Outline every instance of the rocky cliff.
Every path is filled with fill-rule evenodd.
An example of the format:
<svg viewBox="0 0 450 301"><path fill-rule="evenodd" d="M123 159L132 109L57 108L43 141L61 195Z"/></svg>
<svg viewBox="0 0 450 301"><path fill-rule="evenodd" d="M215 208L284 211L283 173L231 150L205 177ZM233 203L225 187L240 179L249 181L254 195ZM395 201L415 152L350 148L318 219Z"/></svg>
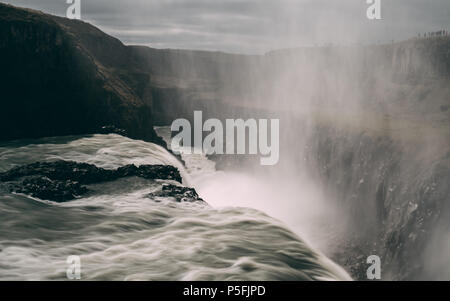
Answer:
<svg viewBox="0 0 450 301"><path fill-rule="evenodd" d="M145 88L149 79L149 74L138 71L131 60L128 49L119 41L103 33L94 27L84 22L61 18L26 9L0 4L0 80L2 87L0 118L0 140L75 134L96 133L103 127L123 129L130 137L153 141L159 141L153 130L153 121L151 105L151 93L147 94Z"/></svg>

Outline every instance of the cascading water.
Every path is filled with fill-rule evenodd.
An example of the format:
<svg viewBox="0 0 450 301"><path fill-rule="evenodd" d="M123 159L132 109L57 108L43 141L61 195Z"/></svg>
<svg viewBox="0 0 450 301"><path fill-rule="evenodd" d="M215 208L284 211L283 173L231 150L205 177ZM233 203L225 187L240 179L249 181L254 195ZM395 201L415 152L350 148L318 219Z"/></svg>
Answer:
<svg viewBox="0 0 450 301"><path fill-rule="evenodd" d="M193 182L207 202L211 198L213 207L203 202L184 203L162 198L157 201L148 194L173 181L151 180L131 177L89 186L94 193L82 198L66 203L57 203L36 199L23 195L9 193L2 185L0 192L0 280L36 279L66 280L67 257L73 255L80 256L82 267L82 279L125 280L339 280L350 279L346 272L312 248L280 222L253 208L227 207L217 202L207 187L218 188L222 179L217 178L217 184L208 183L208 177L214 174L212 162L198 158L187 160L187 171L169 152L157 145L112 134L77 137L49 138L31 141L18 141L2 145L0 149L0 171L5 171L15 166L39 161L70 160L89 163L108 169L112 169L129 164L172 164L180 169L185 181ZM234 195L229 195L230 205L252 205L233 203Z"/></svg>

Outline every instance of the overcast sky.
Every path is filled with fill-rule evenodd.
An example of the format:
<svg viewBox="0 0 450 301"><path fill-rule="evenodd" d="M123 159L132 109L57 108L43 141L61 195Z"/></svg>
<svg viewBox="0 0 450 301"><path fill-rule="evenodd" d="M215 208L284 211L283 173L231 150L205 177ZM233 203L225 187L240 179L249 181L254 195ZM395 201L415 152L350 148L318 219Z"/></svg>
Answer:
<svg viewBox="0 0 450 301"><path fill-rule="evenodd" d="M173 48L215 50L240 53L261 53L275 49L316 45L327 43L339 44L372 43L406 39L419 33L444 29L450 29L450 0L381 0L383 20L369 21L366 16L367 0L125 0L81 0L81 14L82 19L95 25L104 31L118 38L126 44L139 44L159 48ZM37 9L54 14L64 16L68 5L65 0L0 0L15 5Z"/></svg>

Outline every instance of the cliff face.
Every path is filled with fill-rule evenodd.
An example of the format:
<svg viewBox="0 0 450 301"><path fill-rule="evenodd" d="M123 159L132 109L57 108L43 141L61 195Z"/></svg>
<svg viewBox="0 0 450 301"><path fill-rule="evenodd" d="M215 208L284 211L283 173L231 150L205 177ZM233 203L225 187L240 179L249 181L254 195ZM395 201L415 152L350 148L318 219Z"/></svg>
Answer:
<svg viewBox="0 0 450 301"><path fill-rule="evenodd" d="M313 170L318 173L323 182L324 188L347 214L349 224L344 240L339 243L336 251L329 255L346 268L357 279L366 280L366 258L370 255L377 255L381 258L383 279L398 280L448 279L448 243L447 236L450 230L449 216L450 184L450 154L448 145L439 149L443 144L434 149L437 145L404 144L399 140L389 136L376 134L364 131L349 131L327 127L320 127L315 130L314 139L309 140L309 149L307 156ZM436 266L436 262L441 262L443 267Z"/></svg>
<svg viewBox="0 0 450 301"><path fill-rule="evenodd" d="M111 125L125 130L130 137L152 141L159 140L153 131L152 113L149 96L143 88L149 80L149 74L144 74L134 70L129 64L129 55L126 47L119 41L106 35L90 25L79 21L73 21L48 15L38 12L0 4L0 80L2 87L0 118L0 140L9 139L76 134L95 133L103 126Z"/></svg>
<svg viewBox="0 0 450 301"><path fill-rule="evenodd" d="M242 114L249 111L242 108L272 112L282 109L300 111L305 107L320 111L324 109L350 107L355 105L365 107L367 112L373 109L382 114L386 113L405 114L405 109L411 108L414 113L430 113L429 100L440 110L446 110L445 95L435 95L435 88L444 93L449 93L442 86L450 75L450 37L428 39L414 39L398 43L360 47L321 47L274 51L263 55L241 55L212 52L177 50L161 50L138 46L129 46L134 61L138 61L140 70L151 74L150 82L153 105L158 125L170 124L173 119L181 117L190 118L194 109L202 110L204 114L213 117L227 117L234 116L236 111ZM407 101L408 97L424 100L413 105ZM436 99L443 100L439 104Z"/></svg>
<svg viewBox="0 0 450 301"><path fill-rule="evenodd" d="M288 141L303 140L293 147L298 151L297 156L291 153L290 159L296 158L295 165L302 169L306 161L312 175L316 174L329 198L341 207L349 223L344 239L338 243L333 253L327 254L342 265L357 279L366 280L367 260L368 255L377 255L381 258L382 280L450 279L449 261L450 201L450 76L450 38L444 38L412 40L390 45L368 47L352 55L352 60L348 59L349 52L339 53L336 49L312 63L304 63L303 67L312 71L311 75L316 74L317 66L323 65L324 74L310 82L315 89L311 93L302 94L316 101L321 99L321 105L309 104L310 112L290 118L290 125L301 133L289 135Z"/></svg>

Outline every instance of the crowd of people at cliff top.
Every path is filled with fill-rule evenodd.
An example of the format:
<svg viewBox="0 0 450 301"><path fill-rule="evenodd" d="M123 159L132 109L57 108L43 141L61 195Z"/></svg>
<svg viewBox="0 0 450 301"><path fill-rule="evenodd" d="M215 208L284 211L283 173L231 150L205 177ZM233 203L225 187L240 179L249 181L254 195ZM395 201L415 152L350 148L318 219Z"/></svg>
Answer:
<svg viewBox="0 0 450 301"><path fill-rule="evenodd" d="M448 31L446 30L441 30L436 32L432 32L424 33L422 36L419 32L419 38L422 37L426 38L429 37L435 37L448 36Z"/></svg>

